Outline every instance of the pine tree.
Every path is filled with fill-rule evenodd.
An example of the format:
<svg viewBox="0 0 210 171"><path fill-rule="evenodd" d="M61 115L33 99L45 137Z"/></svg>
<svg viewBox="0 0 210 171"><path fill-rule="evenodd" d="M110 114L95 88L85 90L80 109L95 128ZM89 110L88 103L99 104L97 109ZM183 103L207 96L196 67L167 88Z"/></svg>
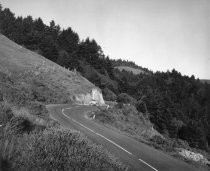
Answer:
<svg viewBox="0 0 210 171"><path fill-rule="evenodd" d="M35 30L40 32L44 32L45 26L41 18L39 18L35 20L34 23L34 28Z"/></svg>
<svg viewBox="0 0 210 171"><path fill-rule="evenodd" d="M58 53L55 43L52 38L51 36L48 36L44 37L39 45L39 50L40 48L42 52L45 57L54 62L56 61L58 57Z"/></svg>
<svg viewBox="0 0 210 171"><path fill-rule="evenodd" d="M53 39L56 43L60 30L60 26L59 25L55 25L55 23L53 19L50 23L50 26L48 32L49 35L52 36Z"/></svg>
<svg viewBox="0 0 210 171"><path fill-rule="evenodd" d="M66 29L68 30L63 30L59 36L58 38L58 42L59 46L70 54L74 52L75 51L77 51L79 42L79 36L70 28Z"/></svg>
<svg viewBox="0 0 210 171"><path fill-rule="evenodd" d="M13 13L9 10L11 9L5 8L1 13L1 33L13 40L12 34L14 26L15 21L15 17Z"/></svg>
<svg viewBox="0 0 210 171"><path fill-rule="evenodd" d="M2 19L2 5L0 3L0 34L2 31L1 32Z"/></svg>

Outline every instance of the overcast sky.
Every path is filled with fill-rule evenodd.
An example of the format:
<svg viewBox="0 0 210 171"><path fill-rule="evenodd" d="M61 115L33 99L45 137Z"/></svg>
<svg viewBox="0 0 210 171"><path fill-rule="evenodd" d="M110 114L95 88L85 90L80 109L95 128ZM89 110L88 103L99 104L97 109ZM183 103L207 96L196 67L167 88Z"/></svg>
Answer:
<svg viewBox="0 0 210 171"><path fill-rule="evenodd" d="M81 39L85 39L87 37L94 38L101 46L105 54L115 59L119 58L131 60L141 66L146 67L154 71L163 71L170 70L174 68L185 75L195 75L195 77L210 79L210 4L210 0L1 0L2 5L11 9L15 14L24 16L31 15L35 18L41 17L45 23L49 25L49 21L53 20L63 28L70 27L78 33Z"/></svg>

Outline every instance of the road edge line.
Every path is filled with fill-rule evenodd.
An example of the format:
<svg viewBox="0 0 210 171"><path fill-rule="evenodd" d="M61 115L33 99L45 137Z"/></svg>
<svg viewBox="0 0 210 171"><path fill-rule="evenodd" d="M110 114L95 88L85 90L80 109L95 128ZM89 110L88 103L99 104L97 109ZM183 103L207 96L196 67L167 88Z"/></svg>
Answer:
<svg viewBox="0 0 210 171"><path fill-rule="evenodd" d="M156 171L158 171L158 170L143 160L139 158L138 160L142 162L151 168Z"/></svg>
<svg viewBox="0 0 210 171"><path fill-rule="evenodd" d="M65 109L62 109L62 111L63 115L70 119L74 122L87 129L93 133L94 133L99 136L105 139L113 144L124 151L131 155L133 154L122 147L111 140L100 134L87 127L79 122L66 115L64 112ZM72 108L67 108L70 109Z"/></svg>

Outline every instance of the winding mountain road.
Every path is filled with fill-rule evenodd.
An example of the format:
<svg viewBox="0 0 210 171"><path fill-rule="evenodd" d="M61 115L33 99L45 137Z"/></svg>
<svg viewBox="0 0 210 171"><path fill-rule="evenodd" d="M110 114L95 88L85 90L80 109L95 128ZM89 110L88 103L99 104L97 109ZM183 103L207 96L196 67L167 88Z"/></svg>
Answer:
<svg viewBox="0 0 210 171"><path fill-rule="evenodd" d="M112 129L106 127L86 118L85 115L90 112L98 110L98 108L94 106L65 105L48 105L47 107L50 112L51 116L56 120L64 127L77 130L81 132L94 142L98 144L102 144L105 148L116 156L120 158L121 161L130 166L131 170L154 171L198 171L199 169L184 162L176 159L145 144L138 142L131 138ZM205 170L204 168L199 170Z"/></svg>

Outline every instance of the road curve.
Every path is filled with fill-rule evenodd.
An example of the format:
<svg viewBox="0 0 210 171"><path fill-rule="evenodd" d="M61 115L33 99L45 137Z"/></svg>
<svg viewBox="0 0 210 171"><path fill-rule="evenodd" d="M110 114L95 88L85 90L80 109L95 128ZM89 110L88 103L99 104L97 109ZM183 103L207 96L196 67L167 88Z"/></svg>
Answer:
<svg viewBox="0 0 210 171"><path fill-rule="evenodd" d="M64 127L77 130L81 132L94 142L98 144L102 144L105 148L116 156L120 158L120 160L129 166L131 170L154 171L193 171L204 170L206 169L196 168L182 161L176 159L145 144L139 142L125 135L108 128L84 117L87 113L92 112L98 110L98 108L93 106L66 105L48 105L47 107L50 112L51 116L56 120Z"/></svg>

